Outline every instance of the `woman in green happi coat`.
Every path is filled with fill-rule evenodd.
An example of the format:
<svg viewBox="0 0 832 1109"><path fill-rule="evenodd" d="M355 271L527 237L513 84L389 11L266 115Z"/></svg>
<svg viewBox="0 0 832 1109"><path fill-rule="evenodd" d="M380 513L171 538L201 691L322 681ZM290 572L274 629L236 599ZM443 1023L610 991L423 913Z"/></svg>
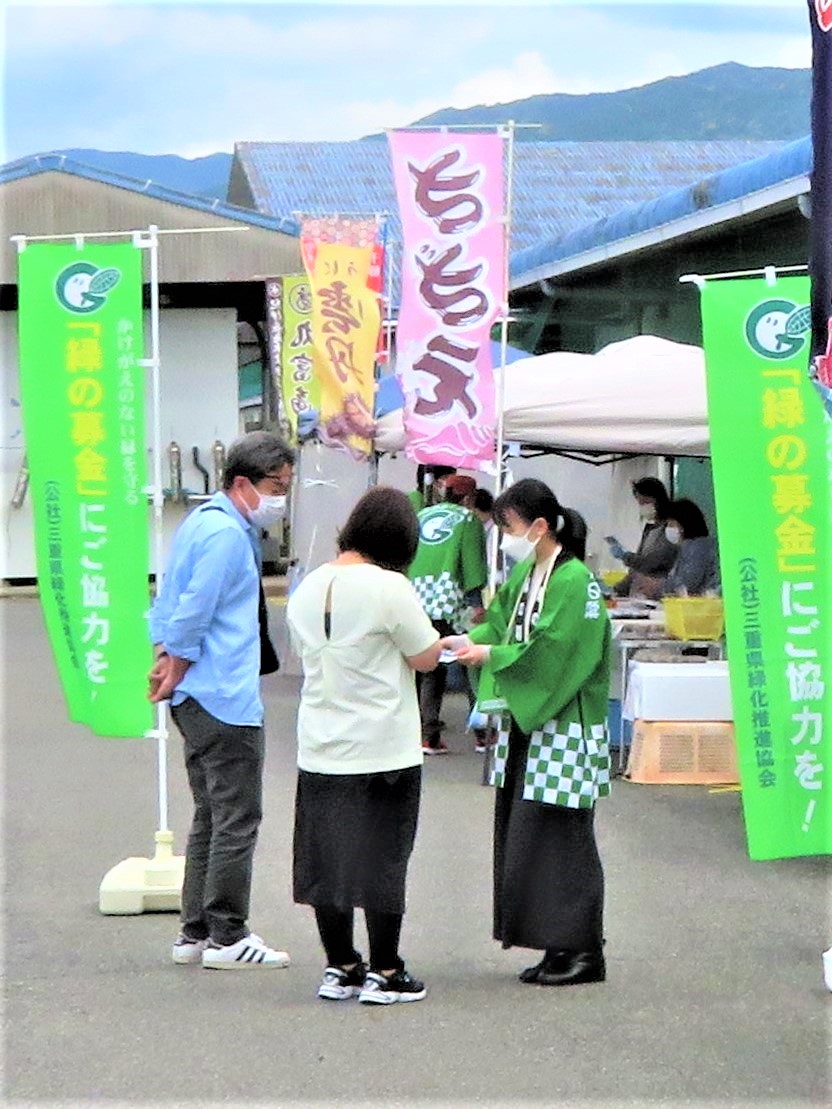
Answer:
<svg viewBox="0 0 832 1109"><path fill-rule="evenodd" d="M478 700L483 711L499 711L502 716L492 781L497 785L494 845L494 935L505 947L518 946L543 951L542 961L522 972L521 981L543 985L567 985L604 980L603 931L604 876L594 834L594 801L610 792L610 762L606 735L611 651L610 623L598 584L584 564L578 514L562 508L551 490L541 481L525 479L508 488L496 501L493 517L503 531L502 551L518 563L490 606L484 622L465 636L449 637L444 644L463 664L482 667Z"/></svg>

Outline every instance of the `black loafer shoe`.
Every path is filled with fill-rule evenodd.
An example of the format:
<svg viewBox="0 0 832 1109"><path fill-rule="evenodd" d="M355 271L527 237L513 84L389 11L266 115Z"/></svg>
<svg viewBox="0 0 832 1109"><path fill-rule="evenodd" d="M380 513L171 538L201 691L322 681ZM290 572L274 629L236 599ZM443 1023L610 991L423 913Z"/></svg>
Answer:
<svg viewBox="0 0 832 1109"><path fill-rule="evenodd" d="M520 981L527 984L534 984L538 982L540 975L545 973L558 974L568 969L575 955L574 952L564 950L560 951L551 950L546 952L541 962L522 971L519 976Z"/></svg>
<svg viewBox="0 0 832 1109"><path fill-rule="evenodd" d="M535 979L536 983L543 986L562 986L595 983L605 981L606 975L604 956L591 952L576 953L567 967L562 970L550 970L544 967L540 969Z"/></svg>
<svg viewBox="0 0 832 1109"><path fill-rule="evenodd" d="M524 969L519 975L519 980L524 983L528 984L532 984L536 983L539 975L544 969L544 961L541 961L540 963Z"/></svg>

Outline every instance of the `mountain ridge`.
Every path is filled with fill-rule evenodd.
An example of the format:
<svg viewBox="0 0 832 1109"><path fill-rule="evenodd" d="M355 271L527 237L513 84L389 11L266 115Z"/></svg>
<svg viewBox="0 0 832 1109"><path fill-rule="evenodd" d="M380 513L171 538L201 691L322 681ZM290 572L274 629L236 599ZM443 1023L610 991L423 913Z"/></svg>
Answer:
<svg viewBox="0 0 832 1109"><path fill-rule="evenodd" d="M509 121L543 123L542 129L518 129L517 141L579 142L612 141L794 140L809 133L811 70L753 68L734 63L726 63L683 76L663 78L642 86L606 93L576 94L561 93L543 94L501 104L443 109L414 122L419 125L497 124ZM226 198L233 155L223 151L190 160L175 154L153 155L76 148L52 151L104 171L118 173L205 198ZM367 138L382 139L382 134Z"/></svg>
<svg viewBox="0 0 832 1109"><path fill-rule="evenodd" d="M520 100L465 108L445 108L414 121L418 126L495 124L509 122L541 124L540 129L518 129L517 141L691 141L712 139L787 140L800 138L809 132L810 120L811 70L768 67L748 67L731 61L683 76L663 78L647 84L613 92L581 94L558 93L540 94Z"/></svg>

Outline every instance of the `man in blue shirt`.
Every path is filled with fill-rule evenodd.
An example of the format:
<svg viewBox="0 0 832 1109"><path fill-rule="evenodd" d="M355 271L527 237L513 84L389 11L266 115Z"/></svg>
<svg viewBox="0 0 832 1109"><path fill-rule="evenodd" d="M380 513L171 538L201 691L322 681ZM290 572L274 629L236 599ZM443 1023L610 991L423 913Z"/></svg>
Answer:
<svg viewBox="0 0 832 1109"><path fill-rule="evenodd" d="M286 495L291 483L294 454L278 435L256 431L231 446L227 457L223 489L189 515L176 532L163 585L151 610L150 629L157 656L150 678L150 700L157 702L170 699L172 716L184 740L185 761L195 809L186 852L180 935L173 948L174 963L199 963L211 969L271 968L289 965L288 954L272 949L247 928L253 857L261 816L264 727L259 681L270 646L265 628L265 605L262 599L260 533L284 515Z"/></svg>

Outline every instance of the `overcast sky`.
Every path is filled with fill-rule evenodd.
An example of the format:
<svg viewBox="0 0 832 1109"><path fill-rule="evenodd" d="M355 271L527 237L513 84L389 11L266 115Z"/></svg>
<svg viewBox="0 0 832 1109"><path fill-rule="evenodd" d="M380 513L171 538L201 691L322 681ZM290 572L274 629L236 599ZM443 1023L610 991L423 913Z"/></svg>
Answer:
<svg viewBox="0 0 832 1109"><path fill-rule="evenodd" d="M729 61L755 66L807 67L811 62L806 0L775 0L771 3L618 3L458 4L416 3L179 3L15 4L0 0L3 7L3 161L57 148L82 147L194 156L233 148L234 141L351 139L382 128L404 125L437 108L511 100L541 93L606 91L630 87Z"/></svg>

